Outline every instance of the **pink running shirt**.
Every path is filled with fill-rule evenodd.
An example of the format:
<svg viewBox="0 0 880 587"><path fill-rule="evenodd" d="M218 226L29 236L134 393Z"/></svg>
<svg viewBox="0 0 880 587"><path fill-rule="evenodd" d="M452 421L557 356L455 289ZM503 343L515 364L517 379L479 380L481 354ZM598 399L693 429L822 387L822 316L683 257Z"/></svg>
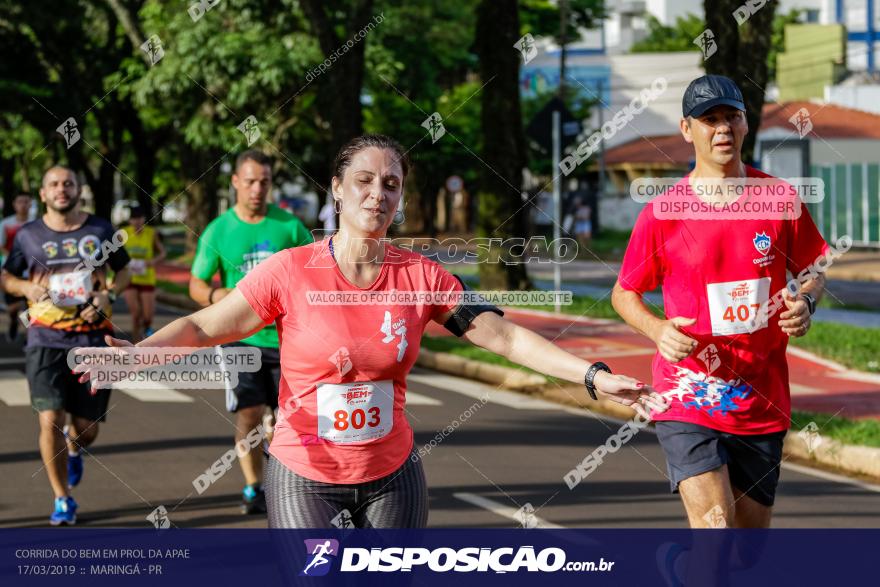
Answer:
<svg viewBox="0 0 880 587"><path fill-rule="evenodd" d="M405 304L323 305L309 302L308 292L345 292L351 296L367 296L395 291L456 292L463 290L456 278L436 263L419 254L387 245L384 261L377 279L369 288L358 288L345 279L329 252L327 240L278 252L248 273L236 286L265 324L276 323L280 340L281 372L278 419L270 449L272 455L297 474L316 481L340 484L362 483L384 477L398 469L409 456L413 446L413 432L404 414L406 378L418 356L422 334L428 322L454 308L456 304Z"/></svg>

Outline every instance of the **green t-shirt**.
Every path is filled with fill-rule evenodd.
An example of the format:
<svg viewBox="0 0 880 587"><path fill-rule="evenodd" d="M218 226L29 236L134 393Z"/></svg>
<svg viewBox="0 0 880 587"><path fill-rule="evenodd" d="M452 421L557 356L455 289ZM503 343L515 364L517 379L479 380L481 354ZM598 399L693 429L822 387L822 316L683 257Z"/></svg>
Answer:
<svg viewBox="0 0 880 587"><path fill-rule="evenodd" d="M232 208L209 223L198 241L196 254L192 264L191 275L210 283L218 269L220 270L222 287L233 288L255 266L275 253L288 248L304 245L313 242L311 235L299 219L286 211L269 203L265 218L257 223L249 223L241 220ZM279 344L276 326L272 324L240 342L260 347L278 348Z"/></svg>

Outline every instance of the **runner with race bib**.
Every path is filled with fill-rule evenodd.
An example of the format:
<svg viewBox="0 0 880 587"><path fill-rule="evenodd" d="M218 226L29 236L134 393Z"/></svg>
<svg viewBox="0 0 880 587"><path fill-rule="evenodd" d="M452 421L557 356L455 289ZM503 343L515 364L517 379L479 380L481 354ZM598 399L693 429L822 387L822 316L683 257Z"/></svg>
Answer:
<svg viewBox="0 0 880 587"><path fill-rule="evenodd" d="M414 450L413 431L405 415L407 375L416 361L423 332L431 320L440 323L455 334L522 365L574 382L585 382L592 395L597 390L643 414L665 410L665 402L648 387L632 378L612 374L602 363L591 364L567 353L543 338L502 318L502 311L490 305L460 304L463 285L440 265L416 253L383 242L401 201L409 164L400 145L386 136L370 135L354 138L337 156L332 191L340 218L340 230L333 238L279 252L251 270L221 302L169 324L139 346L208 346L242 337L273 323L278 326L282 373L277 424L265 483L270 527L329 528L343 514L355 527L425 527L429 510L423 465ZM400 303L399 294L414 291L437 297L420 303ZM341 298L360 302L340 305Z"/></svg>
<svg viewBox="0 0 880 587"><path fill-rule="evenodd" d="M129 265L131 281L124 294L126 302L132 317L132 341L137 342L153 334L152 323L155 310L156 265L164 260L166 253L157 230L147 225L144 210L140 205L131 207L129 222L123 229L127 233L126 248L131 258Z"/></svg>
<svg viewBox="0 0 880 587"><path fill-rule="evenodd" d="M95 441L99 425L107 416L110 389L91 394L89 385L81 383L68 367L67 358L69 350L75 347L105 345L104 337L112 333L111 306L117 295L127 287L129 276L126 266L130 259L124 248L124 234L116 233L109 222L78 209L81 191L76 174L68 168L56 166L44 173L40 195L47 211L42 217L23 226L16 234L9 257L3 267L3 285L7 293L28 298L30 320L25 351L26 373L33 409L38 415L40 428L39 443L40 451L55 497L55 508L49 519L52 525L72 524L76 522L77 505L69 490L80 482L83 474L83 461L80 451Z"/></svg>
<svg viewBox="0 0 880 587"><path fill-rule="evenodd" d="M787 270L796 276L829 249L791 185L743 164L739 152L748 131L742 94L732 79L710 75L692 81L684 96L681 130L685 140L695 146L696 166L691 173L644 207L637 219L612 296L613 305L626 322L653 340L658 350L653 363L654 387L672 403L668 411L657 416L657 436L666 455L672 490L680 492L691 526L769 527L779 474L783 439L790 424L790 399L786 349L789 336L804 336L824 286L823 275L804 281L796 297L786 289ZM641 296L662 285L665 319L657 318L647 308ZM774 314L770 302L778 294L785 305Z"/></svg>

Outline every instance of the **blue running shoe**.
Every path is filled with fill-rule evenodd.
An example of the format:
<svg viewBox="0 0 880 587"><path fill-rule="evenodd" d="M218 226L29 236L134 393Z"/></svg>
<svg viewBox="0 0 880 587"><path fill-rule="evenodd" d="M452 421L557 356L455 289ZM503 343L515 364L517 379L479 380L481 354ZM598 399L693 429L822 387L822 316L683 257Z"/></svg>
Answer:
<svg viewBox="0 0 880 587"><path fill-rule="evenodd" d="M83 473L83 459L81 453L77 453L76 455L70 455L68 452L67 470L68 478L68 487L72 488L76 486L80 483ZM65 425L63 431L66 440L69 438L69 426Z"/></svg>
<svg viewBox="0 0 880 587"><path fill-rule="evenodd" d="M67 470L68 476L68 484L69 488L73 488L79 484L82 478L84 468L82 455L80 454L72 455L68 454Z"/></svg>
<svg viewBox="0 0 880 587"><path fill-rule="evenodd" d="M243 499L241 506L241 513L245 515L262 514L267 513L266 505L265 494L262 488L259 484L253 485L246 485L242 493Z"/></svg>
<svg viewBox="0 0 880 587"><path fill-rule="evenodd" d="M50 516L50 523L52 526L67 525L74 525L76 522L76 516L77 504L71 496L55 498L55 508L53 512Z"/></svg>
<svg viewBox="0 0 880 587"><path fill-rule="evenodd" d="M155 330L151 327L147 327L144 331L144 337L146 338L152 336L155 332Z"/></svg>

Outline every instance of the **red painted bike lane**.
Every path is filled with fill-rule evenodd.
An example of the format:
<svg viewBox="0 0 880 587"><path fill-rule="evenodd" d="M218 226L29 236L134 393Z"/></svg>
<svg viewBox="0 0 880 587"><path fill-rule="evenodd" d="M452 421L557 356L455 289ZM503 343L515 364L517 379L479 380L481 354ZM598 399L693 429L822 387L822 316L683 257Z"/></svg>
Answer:
<svg viewBox="0 0 880 587"><path fill-rule="evenodd" d="M571 353L591 361L603 360L616 372L622 372L647 382L651 382L651 364L655 350L654 345L646 338L633 332L628 326L614 321L571 316L509 308L505 308L505 317L546 337ZM793 408L843 416L850 418L880 418L880 375L855 372L796 348L789 347L788 358ZM439 325L431 324L427 333L433 336L450 336L449 332Z"/></svg>

